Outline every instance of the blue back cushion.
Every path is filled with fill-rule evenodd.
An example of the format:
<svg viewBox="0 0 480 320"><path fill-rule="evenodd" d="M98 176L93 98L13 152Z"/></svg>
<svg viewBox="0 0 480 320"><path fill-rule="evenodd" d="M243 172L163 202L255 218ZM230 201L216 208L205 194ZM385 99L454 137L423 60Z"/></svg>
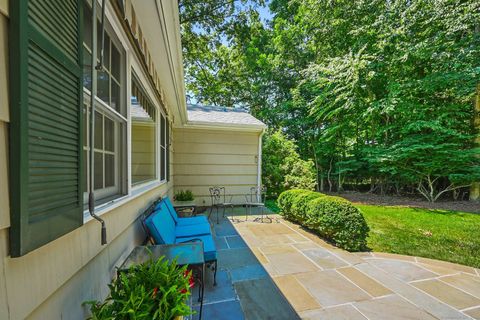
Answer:
<svg viewBox="0 0 480 320"><path fill-rule="evenodd" d="M175 223L172 218L166 206L160 204L159 208L154 211L145 221L147 228L157 244L171 244L175 243Z"/></svg>
<svg viewBox="0 0 480 320"><path fill-rule="evenodd" d="M165 203L176 225L178 222L179 218L168 196L162 200L162 203Z"/></svg>

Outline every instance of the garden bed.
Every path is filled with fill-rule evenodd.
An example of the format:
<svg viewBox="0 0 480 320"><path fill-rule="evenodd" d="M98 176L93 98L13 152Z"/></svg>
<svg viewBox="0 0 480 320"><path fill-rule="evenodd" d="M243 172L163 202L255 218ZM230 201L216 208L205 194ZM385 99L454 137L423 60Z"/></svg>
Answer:
<svg viewBox="0 0 480 320"><path fill-rule="evenodd" d="M480 203L471 201L440 201L433 203L431 203L420 198L417 198L394 196L389 195L385 196L369 193L351 192L346 192L342 193L325 193L335 196L340 196L355 203L375 205L392 206L403 206L419 208L432 209L446 210L466 212L476 213L480 213Z"/></svg>

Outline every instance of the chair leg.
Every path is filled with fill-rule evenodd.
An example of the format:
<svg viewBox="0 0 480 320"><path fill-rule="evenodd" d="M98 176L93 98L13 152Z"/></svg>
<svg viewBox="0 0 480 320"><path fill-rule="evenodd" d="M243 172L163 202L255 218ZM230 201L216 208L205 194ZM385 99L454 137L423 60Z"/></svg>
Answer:
<svg viewBox="0 0 480 320"><path fill-rule="evenodd" d="M214 284L212 285L216 286L217 285L216 281L217 267L218 267L217 264L217 260L215 260L214 263Z"/></svg>
<svg viewBox="0 0 480 320"><path fill-rule="evenodd" d="M216 223L219 224L219 208L217 205L216 210Z"/></svg>

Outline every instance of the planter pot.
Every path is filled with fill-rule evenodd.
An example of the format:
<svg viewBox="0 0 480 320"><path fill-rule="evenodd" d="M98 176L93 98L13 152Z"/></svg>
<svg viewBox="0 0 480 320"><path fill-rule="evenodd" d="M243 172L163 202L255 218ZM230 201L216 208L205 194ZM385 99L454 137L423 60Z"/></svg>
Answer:
<svg viewBox="0 0 480 320"><path fill-rule="evenodd" d="M182 316L178 316L173 319L175 320L182 320L185 318Z"/></svg>

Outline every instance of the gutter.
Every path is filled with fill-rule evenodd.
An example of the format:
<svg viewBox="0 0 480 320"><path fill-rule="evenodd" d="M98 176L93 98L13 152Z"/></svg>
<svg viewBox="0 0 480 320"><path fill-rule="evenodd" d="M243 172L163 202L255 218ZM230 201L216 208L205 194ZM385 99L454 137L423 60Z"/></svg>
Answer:
<svg viewBox="0 0 480 320"><path fill-rule="evenodd" d="M257 186L258 190L260 190L262 183L261 179L262 167L262 139L265 132L265 129L262 129L261 133L259 134L258 149L257 168ZM263 200L261 198L262 196L260 192L257 196L259 199L256 200L260 202Z"/></svg>

